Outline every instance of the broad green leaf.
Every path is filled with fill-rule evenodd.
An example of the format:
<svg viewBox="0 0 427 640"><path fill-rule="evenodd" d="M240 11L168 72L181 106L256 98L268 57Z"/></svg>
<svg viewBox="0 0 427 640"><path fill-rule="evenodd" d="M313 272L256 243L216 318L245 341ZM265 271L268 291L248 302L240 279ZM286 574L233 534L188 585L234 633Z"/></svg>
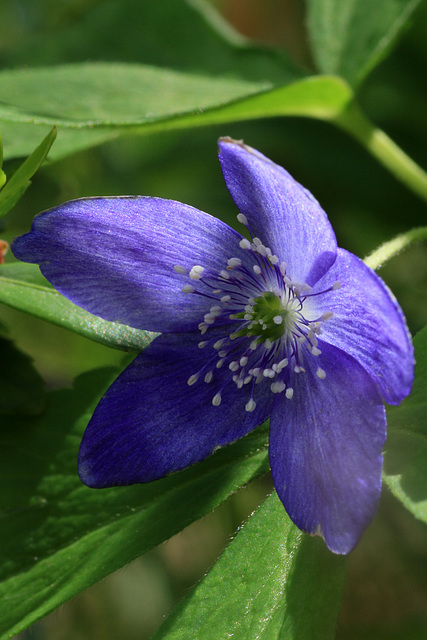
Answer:
<svg viewBox="0 0 427 640"><path fill-rule="evenodd" d="M42 275L37 265L18 263L0 265L0 302L14 308L73 331L79 334L111 347L125 350L138 351L146 347L156 334L152 332L138 330L118 323L105 321L77 306L56 291Z"/></svg>
<svg viewBox="0 0 427 640"><path fill-rule="evenodd" d="M4 187L0 192L0 216L5 214L10 210L23 194L30 183L29 181L43 163L56 137L56 130L54 127L45 137L39 145L7 181Z"/></svg>
<svg viewBox="0 0 427 640"><path fill-rule="evenodd" d="M191 127L282 115L297 115L325 119L335 119L347 106L353 95L344 82L334 78L309 78L275 89L270 82L251 82L226 78L199 76L140 65L108 64L98 63L0 72L0 91L3 95L0 110L0 123L5 143L5 157L9 158L27 153L29 145L33 145L34 137L55 124L58 128L58 139L52 150L51 158L55 159L79 149L122 135Z"/></svg>
<svg viewBox="0 0 427 640"><path fill-rule="evenodd" d="M333 639L344 584L346 559L332 554L326 548L322 540L309 537L298 530L288 518L280 501L274 492L250 518L213 568L197 587L179 605L155 635L152 640L191 640L213 638L217 640L311 640Z"/></svg>
<svg viewBox="0 0 427 640"><path fill-rule="evenodd" d="M36 415L42 412L46 404L46 394L43 380L33 366L30 358L16 347L13 342L5 337L0 336L0 412L1 422L5 422L5 415L21 414L26 415Z"/></svg>
<svg viewBox="0 0 427 640"><path fill-rule="evenodd" d="M386 445L385 459L384 480L396 497L419 519L427 523L427 423L426 419L427 411L427 326L415 336L414 340L416 361L416 374L412 394L398 407L389 407L387 412L388 420L388 439Z"/></svg>
<svg viewBox="0 0 427 640"><path fill-rule="evenodd" d="M90 489L82 485L77 476L77 452L82 433L96 403L113 379L112 372L93 371L78 378L74 388L51 392L47 410L41 417L32 419L10 419L6 428L0 431L0 472L2 483L0 501L3 517L0 521L0 639L8 639L87 587L173 535L223 502L239 487L268 470L266 427L261 427L245 438L219 451L204 462L159 481L145 485L99 490Z"/></svg>
<svg viewBox="0 0 427 640"><path fill-rule="evenodd" d="M385 57L408 22L421 0L340 0L308 0L308 25L314 57L320 72L341 76L353 85L357 84Z"/></svg>

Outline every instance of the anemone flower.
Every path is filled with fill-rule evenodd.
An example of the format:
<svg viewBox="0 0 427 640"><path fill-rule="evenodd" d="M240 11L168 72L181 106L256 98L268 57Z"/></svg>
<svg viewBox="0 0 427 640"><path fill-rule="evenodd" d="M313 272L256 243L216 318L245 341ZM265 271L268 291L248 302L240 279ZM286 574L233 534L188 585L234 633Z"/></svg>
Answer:
<svg viewBox="0 0 427 640"><path fill-rule="evenodd" d="M349 553L375 514L381 488L382 450L387 435L384 402L397 405L410 392L413 376L413 351L402 311L383 281L356 256L338 247L328 218L314 197L282 168L242 142L224 138L219 141L219 157L227 187L237 207L244 236L216 218L179 202L151 197L90 198L69 202L35 217L31 232L15 240L12 250L18 259L39 264L43 275L68 299L106 320L161 333L120 375L99 402L83 438L79 455L79 473L84 484L97 488L153 481L202 460L219 448L240 438L270 417L269 456L274 486L290 518L302 531L323 536L328 547L336 553Z"/></svg>

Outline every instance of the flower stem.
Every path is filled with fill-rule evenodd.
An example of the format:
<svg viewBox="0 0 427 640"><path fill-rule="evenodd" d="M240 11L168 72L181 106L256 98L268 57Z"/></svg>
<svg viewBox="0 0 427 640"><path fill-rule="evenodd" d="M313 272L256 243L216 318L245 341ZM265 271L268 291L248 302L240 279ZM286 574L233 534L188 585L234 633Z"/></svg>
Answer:
<svg viewBox="0 0 427 640"><path fill-rule="evenodd" d="M395 237L381 245L368 256L364 260L365 264L371 268L376 270L380 268L389 260L400 253L404 249L411 245L412 243L423 240L427 240L427 227L420 227L408 231Z"/></svg>
<svg viewBox="0 0 427 640"><path fill-rule="evenodd" d="M397 145L380 129L374 126L364 114L355 102L351 101L345 110L334 119L335 123L355 138L401 182L427 202L427 174Z"/></svg>

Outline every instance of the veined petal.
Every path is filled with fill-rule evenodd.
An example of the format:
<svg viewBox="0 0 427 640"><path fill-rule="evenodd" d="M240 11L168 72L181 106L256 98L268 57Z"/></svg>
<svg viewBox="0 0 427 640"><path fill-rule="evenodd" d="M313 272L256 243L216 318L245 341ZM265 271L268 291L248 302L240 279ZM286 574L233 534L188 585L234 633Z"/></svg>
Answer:
<svg viewBox="0 0 427 640"><path fill-rule="evenodd" d="M309 533L323 536L327 545L333 552L343 554L350 552L375 514L381 489L382 449L386 434L385 411L375 385L361 366L350 357L329 345L324 345L321 362L327 378L319 379L312 368L312 359L308 359L306 373L297 375L294 383L294 394L291 401L279 396L273 406L270 431L270 461L275 487L290 517L299 528Z"/></svg>
<svg viewBox="0 0 427 640"><path fill-rule="evenodd" d="M386 403L399 404L410 392L414 374L414 356L412 344L403 313L394 296L379 277L357 257L343 249L339 249L337 259L330 271L316 284L311 293L328 289L338 280L342 287L312 298L318 313L331 311L333 315L322 327L321 341L331 343L349 354L361 364L377 385Z"/></svg>
<svg viewBox="0 0 427 640"><path fill-rule="evenodd" d="M272 401L268 383L256 385L254 389L255 411L245 411L245 406L250 398L252 385L247 385L239 390L231 379L232 374L227 367L216 369L217 354L212 347L199 348L200 334L164 334L154 340L117 379L100 402L84 434L79 455L79 471L82 481L93 488L148 482L189 466L209 456L218 447L228 444L245 435L269 417ZM221 403L216 407L212 402L214 396L221 391ZM211 335L220 340L225 334L219 330L214 330ZM198 373L200 378L193 384L188 384L189 378ZM205 382L205 376L210 370L214 373L211 382Z"/></svg>
<svg viewBox="0 0 427 640"><path fill-rule="evenodd" d="M240 251L242 262L250 257L238 247L242 236L221 221L192 207L173 201L147 197L121 197L117 198L90 198L69 202L35 217L31 232L15 240L11 248L18 259L39 264L43 274L58 290L75 303L106 320L115 321L137 328L158 331L183 331L195 329L202 320L209 303L201 296L182 293L182 288L190 279L174 270L175 265L182 266L188 273L194 265L199 265L216 274L227 265L227 260Z"/></svg>
<svg viewBox="0 0 427 640"><path fill-rule="evenodd" d="M326 214L310 192L293 179L287 171L250 147L227 138L221 138L219 144L219 157L227 187L239 211L246 216L251 232L256 236L278 256L280 261L286 261L289 274L293 281L313 285L334 262L337 248L335 235Z"/></svg>

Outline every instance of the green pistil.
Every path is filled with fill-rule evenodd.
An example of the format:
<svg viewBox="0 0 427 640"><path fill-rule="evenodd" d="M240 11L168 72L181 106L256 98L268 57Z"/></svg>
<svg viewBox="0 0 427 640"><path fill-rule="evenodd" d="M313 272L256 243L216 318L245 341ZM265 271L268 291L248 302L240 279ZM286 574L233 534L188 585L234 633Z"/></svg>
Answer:
<svg viewBox="0 0 427 640"><path fill-rule="evenodd" d="M255 299L250 312L246 311L233 315L232 319L246 319L250 322L249 326L231 335L230 338L245 336L257 336L261 343L268 339L272 342L281 338L294 323L295 319L295 311L283 306L281 299L271 291L267 291Z"/></svg>

